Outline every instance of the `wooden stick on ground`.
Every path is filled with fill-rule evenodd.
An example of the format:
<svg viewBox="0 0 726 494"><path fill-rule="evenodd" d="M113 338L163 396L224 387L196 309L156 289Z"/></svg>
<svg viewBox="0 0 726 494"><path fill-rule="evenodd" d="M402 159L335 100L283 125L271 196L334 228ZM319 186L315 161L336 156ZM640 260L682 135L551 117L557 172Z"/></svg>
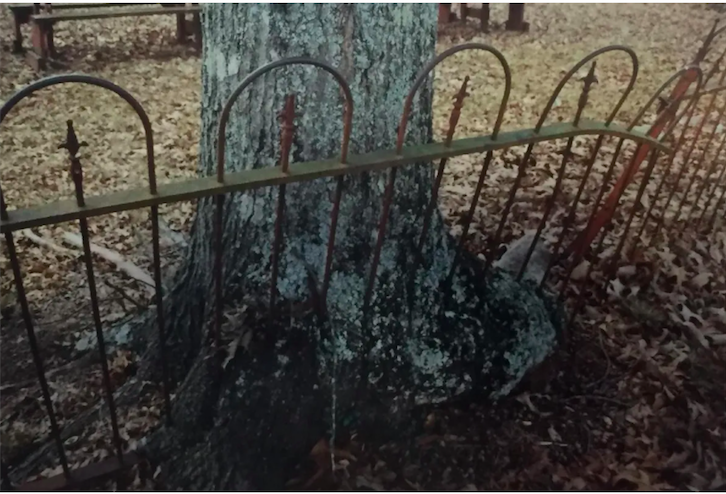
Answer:
<svg viewBox="0 0 726 494"><path fill-rule="evenodd" d="M23 230L19 232L19 236L27 239L41 246L46 247L60 254L77 257L77 253L74 251L61 246L49 240L44 237L37 235L30 230Z"/></svg>
<svg viewBox="0 0 726 494"><path fill-rule="evenodd" d="M154 296L154 281L151 276L139 267L123 258L119 253L91 243L91 252L116 265L117 269L132 278L142 283L150 296ZM63 234L63 241L78 248L82 248L82 239L80 235L67 232Z"/></svg>

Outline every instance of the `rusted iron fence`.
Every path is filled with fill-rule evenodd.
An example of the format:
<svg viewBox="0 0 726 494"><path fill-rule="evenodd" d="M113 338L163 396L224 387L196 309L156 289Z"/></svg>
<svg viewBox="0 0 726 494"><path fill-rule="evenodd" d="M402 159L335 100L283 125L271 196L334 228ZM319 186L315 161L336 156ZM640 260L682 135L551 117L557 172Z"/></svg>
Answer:
<svg viewBox="0 0 726 494"><path fill-rule="evenodd" d="M211 344L218 342L223 313L222 226L225 194L275 186L279 189L273 247L270 259L270 308L276 305L278 265L283 233L281 222L285 212L285 188L288 184L335 177L336 181L326 254L319 292L325 301L330 280L340 202L343 195L343 177L364 172L388 173L363 307L368 305L375 287L379 259L386 232L398 168L414 163L437 162L431 197L422 217L418 246L421 250L435 209L448 159L470 154L485 153L474 193L464 217L452 273L470 237L472 223L496 153L520 146L526 146L496 225L486 236L485 274L496 260L513 209L536 148L545 141L566 140L553 189L546 198L533 240L516 278L522 279L528 262L562 198L563 181L573 162L573 142L584 135L594 140L585 159L579 186L572 202L564 206L560 233L550 247L554 254L538 286L557 293L561 301L570 304L570 322L584 305L585 289L572 290L573 271L585 259L592 259L585 280L602 254L607 237L614 247L605 260L614 268L625 255L654 244L668 234L711 227L724 207L726 160L721 159L726 133L718 131L726 106L718 97L724 86L723 53L717 55L709 70L701 70L716 38L725 30L713 28L693 64L677 72L659 88L628 126L614 123L635 83L639 66L635 52L625 46L610 46L593 52L569 70L556 87L534 128L503 133L501 127L509 101L512 77L506 58L494 47L475 43L453 47L435 58L421 71L404 102L395 149L359 155L348 153L354 107L351 91L344 77L326 62L304 58L280 60L258 69L242 81L225 105L218 124L217 175L157 186L152 126L141 104L123 88L100 78L83 75L59 75L40 80L15 93L0 109L0 124L21 100L44 88L64 84L90 84L118 94L136 113L145 132L149 187L85 198L82 163L77 151L86 144L77 137L71 120L67 123L65 147L69 154L70 172L75 188L75 199L10 211L2 199L2 227L19 303L59 461L64 473L59 477L25 486L43 489L76 485L100 473L114 472L137 461L138 457L123 449L106 354L87 222L90 217L143 208L150 208L157 321L162 349L160 353L166 417L170 424L170 391L164 345L166 334L159 240L159 205L213 196L215 201L213 252L214 295L215 301ZM91 309L99 351L115 457L78 472L70 470L38 346L13 234L22 229L73 221L80 224ZM282 113L280 166L225 174L226 128L234 102L251 83L269 71L292 65L313 66L330 74L340 86L344 101L343 126L340 156L324 161L290 163L295 103L294 95L287 96ZM455 97L444 142L404 147L408 119L415 93L438 64L462 50L478 50L493 56L501 67L503 93L491 135L462 139L453 139L470 82L467 77ZM585 120L590 93L596 81L596 59L605 53L620 54L630 65L630 79L604 121ZM563 86L583 70L587 70L571 122L545 125ZM603 175L597 179L599 186L591 192L586 185L608 139L616 140ZM627 207L619 205L627 188L635 187L635 199ZM588 206L585 225L576 224L577 211ZM654 113L655 121L642 133L643 118ZM656 167L665 167L657 184L650 179ZM13 472L3 462L3 476L6 483ZM693 118L703 101L707 107L698 119ZM674 157L681 156L679 168L674 170ZM674 213L669 213L672 201L678 201ZM648 196L647 207L642 207L644 194Z"/></svg>

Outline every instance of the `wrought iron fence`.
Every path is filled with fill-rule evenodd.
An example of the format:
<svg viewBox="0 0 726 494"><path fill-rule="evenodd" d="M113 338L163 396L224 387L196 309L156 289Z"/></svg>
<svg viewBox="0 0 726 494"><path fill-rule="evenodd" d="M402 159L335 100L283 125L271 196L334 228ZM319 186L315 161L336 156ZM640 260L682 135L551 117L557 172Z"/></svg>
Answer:
<svg viewBox="0 0 726 494"><path fill-rule="evenodd" d="M164 344L166 333L159 239L159 205L214 196L213 275L214 307L212 345L219 341L224 301L222 227L225 194L275 186L279 189L270 266L270 308L276 306L278 266L282 243L282 219L285 214L285 188L289 184L328 178L336 178L322 282L319 291L324 302L328 292L344 176L369 172L388 173L365 293L364 308L369 305L375 286L379 260L385 237L398 168L411 164L437 161L431 196L421 220L421 233L416 246L421 250L431 222L448 160L458 156L485 152L473 197L465 215L451 274L470 237L470 230L495 153L518 146L526 146L495 231L487 238L484 273L492 267L523 180L539 143L567 139L552 192L548 195L536 232L516 277L520 280L560 197L566 169L572 162L572 146L578 136L594 137L573 202L565 211L562 229L552 247L553 255L538 286L559 292L559 300L572 302L570 323L584 305L584 290L573 293L570 287L574 270L586 257L600 257L607 235L616 240L608 262L615 267L628 243L632 253L647 235L650 247L662 235L692 227L712 226L724 202L726 163L721 158L726 132L711 159L706 159L726 107L722 100L704 142L702 135L722 89L726 70L721 70L722 53L704 77L700 68L717 37L725 30L712 29L693 63L675 74L659 88L628 126L614 122L635 83L639 67L635 52L625 46L610 46L593 52L570 69L556 87L534 128L507 132L501 131L513 81L507 59L492 46L474 43L454 47L440 54L423 68L405 99L395 149L356 155L348 153L354 107L351 91L344 77L327 62L305 58L278 60L255 71L243 80L229 98L218 122L217 175L157 186L152 125L142 105L124 89L104 79L83 75L60 75L43 79L18 91L0 108L0 124L20 101L41 89L62 84L90 84L118 94L135 112L145 132L149 187L90 197L84 196L83 169L78 151L84 145L68 120L64 147L69 153L70 172L75 188L75 199L9 211L0 190L2 229L30 348L63 475L57 479L30 485L35 488L59 488L133 464L139 457L124 453L108 367L87 222L90 217L149 207L151 220L154 279L166 419L170 423L170 389ZM98 344L106 400L109 411L115 457L89 473L70 470L38 346L13 234L21 229L76 221L80 225L92 315ZM294 95L287 96L282 114L280 164L275 167L225 173L226 128L233 103L250 84L265 73L289 65L313 66L326 72L339 84L344 100L343 129L340 156L322 161L290 163L290 152L294 131ZM461 139L453 139L470 83L467 76L455 96L445 141L404 147L409 113L416 92L437 65L462 50L478 50L495 57L501 68L504 89L491 135ZM630 77L605 121L594 121L583 118L596 77L596 58L607 53L621 54L630 64ZM544 125L562 89L582 69L588 69L572 121ZM575 217L588 194L586 185L606 138L618 139L599 188L588 199L590 210L586 224L577 232ZM636 197L617 230L614 219L625 190L632 185L637 187ZM611 186L628 141L636 146L618 180ZM656 119L645 133L636 130L657 102ZM708 98L706 112L695 129L691 122L701 99ZM647 192L655 166L666 167L653 193ZM686 150L682 165L669 185L675 155ZM675 216L667 218L668 207L673 200L679 201ZM687 213L683 213L693 186L697 189ZM658 215L655 208L661 196L667 192L667 198ZM7 483L12 472L4 461L3 476ZM638 207L644 194L650 197L648 208ZM676 200L682 178L687 177L687 186ZM691 166L694 149L699 149L699 160ZM703 178L696 172L707 165ZM560 271L557 277L550 276L556 266ZM592 262L585 277L589 280Z"/></svg>

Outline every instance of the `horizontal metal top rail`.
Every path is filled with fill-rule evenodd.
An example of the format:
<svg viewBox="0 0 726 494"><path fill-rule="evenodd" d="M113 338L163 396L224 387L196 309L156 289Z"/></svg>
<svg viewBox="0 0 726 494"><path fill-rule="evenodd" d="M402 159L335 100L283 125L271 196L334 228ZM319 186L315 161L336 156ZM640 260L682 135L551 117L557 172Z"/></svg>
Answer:
<svg viewBox="0 0 726 494"><path fill-rule="evenodd" d="M532 128L501 133L496 139L491 136L484 136L455 140L447 147L443 142L404 147L399 155L393 149L349 156L348 164L342 164L336 159L304 162L290 165L287 174L279 167L267 167L226 174L223 183L218 182L216 176L202 177L158 186L158 194L151 194L148 188L140 188L87 198L85 207L78 206L75 200L64 200L29 208L8 211L8 219L0 222L0 234L38 226L49 225L116 212L252 189L370 171L382 171L417 162L426 162L468 154L479 153L549 140L565 138L581 135L609 135L648 144L662 151L669 152L669 148L661 142L636 131L630 131L621 125L583 120L576 126L572 123L560 123L542 127L538 133Z"/></svg>

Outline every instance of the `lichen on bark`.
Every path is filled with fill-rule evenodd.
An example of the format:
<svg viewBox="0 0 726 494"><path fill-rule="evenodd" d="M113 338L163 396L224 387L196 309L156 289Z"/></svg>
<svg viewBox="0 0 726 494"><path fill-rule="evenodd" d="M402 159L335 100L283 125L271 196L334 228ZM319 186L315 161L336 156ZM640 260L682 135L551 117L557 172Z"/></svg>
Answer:
<svg viewBox="0 0 726 494"><path fill-rule="evenodd" d="M498 271L485 278L480 264L466 253L449 280L456 245L436 210L420 257L415 246L433 180L430 162L400 168L371 303L364 311L364 298L387 173L345 177L326 314L285 315L286 307L310 297L308 277L322 279L334 187L332 179L287 186L276 318L258 318L255 344L220 368L221 357L201 345L212 299L212 201L199 202L187 267L171 296L171 346L178 357L174 370L180 385L174 403L175 426L158 431L147 447L150 457L164 466L168 487L203 488L273 488L283 485L285 470L335 424L404 423L415 404L440 402L471 391L495 399L513 389L529 367L542 361L554 345L557 321L549 304L529 284L520 284ZM200 174L213 174L216 167L216 125L224 102L244 76L268 62L290 56L316 57L340 68L351 86L355 107L350 153L361 153L393 146L405 96L420 68L434 55L437 15L435 5L389 4L244 4L204 5L203 93ZM294 161L328 158L339 152L342 129L342 97L332 77L310 68L285 68L268 74L239 98L226 133L226 169L234 171L276 165L279 158L279 123L276 117L286 94L296 93L299 114L292 156ZM266 314L277 188L227 195L223 227L225 300L229 303L240 300ZM431 140L431 80L420 88L408 126L407 145Z"/></svg>

